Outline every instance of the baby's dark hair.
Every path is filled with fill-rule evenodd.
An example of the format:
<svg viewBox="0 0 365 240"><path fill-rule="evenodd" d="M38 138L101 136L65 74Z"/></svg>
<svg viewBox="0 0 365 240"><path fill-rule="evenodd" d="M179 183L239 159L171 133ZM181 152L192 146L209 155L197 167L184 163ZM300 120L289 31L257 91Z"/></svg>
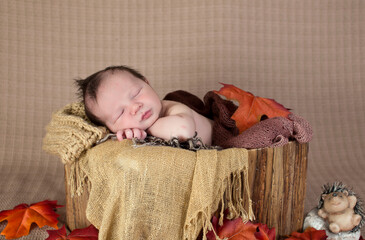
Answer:
<svg viewBox="0 0 365 240"><path fill-rule="evenodd" d="M135 77L140 79L144 81L147 81L145 77L140 73L138 71L127 66L122 65L120 66L110 66L93 74L88 77L84 79L79 78L74 80L78 88L78 93L77 91L78 96L82 101L84 103L86 116L88 117L90 121L97 125L105 125L100 119L91 112L85 101L86 97L90 100L96 101L97 95L97 91L101 83L105 78L106 74L112 74L116 71L123 71L131 73Z"/></svg>

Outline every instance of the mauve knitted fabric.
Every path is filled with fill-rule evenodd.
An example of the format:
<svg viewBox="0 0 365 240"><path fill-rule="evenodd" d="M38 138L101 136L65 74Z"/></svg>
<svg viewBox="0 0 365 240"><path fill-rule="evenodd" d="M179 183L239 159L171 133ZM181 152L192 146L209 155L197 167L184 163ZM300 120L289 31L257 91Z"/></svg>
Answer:
<svg viewBox="0 0 365 240"><path fill-rule="evenodd" d="M269 118L258 123L240 134L235 122L231 117L238 107L231 101L223 99L217 94L212 91L208 92L204 97L204 102L196 96L188 92L182 90L178 90L167 94L164 99L181 102L197 112L213 120L213 128L212 145L220 146L224 148L236 147L247 148L249 149L254 148L275 147L285 145L289 141L294 139L301 143L309 142L312 138L313 131L309 123L304 119L291 113L288 118L281 117Z"/></svg>

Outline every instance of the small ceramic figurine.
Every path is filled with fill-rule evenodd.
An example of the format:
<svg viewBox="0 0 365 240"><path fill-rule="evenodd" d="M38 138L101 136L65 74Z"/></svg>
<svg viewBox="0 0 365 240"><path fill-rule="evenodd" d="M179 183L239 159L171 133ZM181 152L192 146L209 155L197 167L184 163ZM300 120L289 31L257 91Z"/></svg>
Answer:
<svg viewBox="0 0 365 240"><path fill-rule="evenodd" d="M329 222L329 230L334 233L338 233L344 231L349 231L358 225L359 225L362 218L359 214L355 214L354 209L357 201L357 197L353 195L350 197L348 191L344 190L343 192L337 191L339 192L334 192L327 194L322 194L323 206L322 208L318 210L318 215Z"/></svg>
<svg viewBox="0 0 365 240"><path fill-rule="evenodd" d="M365 216L362 207L361 201L354 192L353 192L340 182L334 182L336 183L324 185L320 200L318 206L309 212L304 221L304 228L313 227L319 230L325 230L329 239L359 239L361 226L365 223Z"/></svg>

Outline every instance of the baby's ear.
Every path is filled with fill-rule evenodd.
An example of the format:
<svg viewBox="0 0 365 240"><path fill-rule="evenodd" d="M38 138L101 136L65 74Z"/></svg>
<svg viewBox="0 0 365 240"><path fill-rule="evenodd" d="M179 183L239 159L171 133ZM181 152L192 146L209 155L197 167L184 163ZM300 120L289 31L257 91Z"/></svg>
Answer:
<svg viewBox="0 0 365 240"><path fill-rule="evenodd" d="M344 192L343 190L343 194L346 196L348 196L348 191L345 190Z"/></svg>

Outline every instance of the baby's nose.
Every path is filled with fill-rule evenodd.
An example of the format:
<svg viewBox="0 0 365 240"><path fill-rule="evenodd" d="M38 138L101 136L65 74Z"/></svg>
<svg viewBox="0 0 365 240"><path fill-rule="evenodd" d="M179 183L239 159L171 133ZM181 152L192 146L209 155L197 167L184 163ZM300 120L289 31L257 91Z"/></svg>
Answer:
<svg viewBox="0 0 365 240"><path fill-rule="evenodd" d="M134 115L138 112L142 105L141 103L135 103L134 105L133 103L131 110L131 114Z"/></svg>

